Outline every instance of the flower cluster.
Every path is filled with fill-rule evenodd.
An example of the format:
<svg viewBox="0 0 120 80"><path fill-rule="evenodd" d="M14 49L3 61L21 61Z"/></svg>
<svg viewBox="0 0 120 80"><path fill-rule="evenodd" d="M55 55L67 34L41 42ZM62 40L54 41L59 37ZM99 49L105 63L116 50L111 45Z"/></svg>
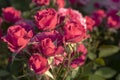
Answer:
<svg viewBox="0 0 120 80"><path fill-rule="evenodd" d="M95 23L93 19L91 17L87 16L83 17L81 13L78 11L71 8L64 8L65 4L65 0L56 0L54 3L55 6L57 6L57 9L51 8L41 8L43 6L49 6L50 4L50 0L33 0L32 2L38 6L38 8L42 9L36 11L36 12L33 16L34 19L28 20L30 19L24 19L21 15L22 12L18 10L13 7L7 7L2 9L2 14L3 18L6 23L10 23L11 22L13 24L8 27L6 35L3 36L2 35L1 28L0 29L0 36L3 41L7 43L8 47L11 52L16 55L20 55L25 54L30 56L27 59L28 65L30 70L36 74L43 74L55 67L56 67L60 65L64 65L64 68L76 68L80 66L85 65L84 64L86 60L87 50L84 44L83 45L83 41L90 37L87 30L92 31L92 28ZM2 21L1 17L0 20L0 26L2 22Z"/></svg>

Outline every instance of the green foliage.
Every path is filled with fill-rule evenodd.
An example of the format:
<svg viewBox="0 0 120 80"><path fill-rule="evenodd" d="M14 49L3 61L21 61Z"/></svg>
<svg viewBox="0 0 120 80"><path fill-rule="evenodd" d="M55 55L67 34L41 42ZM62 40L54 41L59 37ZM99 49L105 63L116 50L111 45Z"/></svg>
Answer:
<svg viewBox="0 0 120 80"><path fill-rule="evenodd" d="M108 67L101 67L103 68L99 68L95 73L95 75L98 75L107 79L108 78L112 78L116 73L116 71Z"/></svg>
<svg viewBox="0 0 120 80"><path fill-rule="evenodd" d="M106 79L100 76L96 75L90 75L88 80L106 80Z"/></svg>
<svg viewBox="0 0 120 80"><path fill-rule="evenodd" d="M0 77L3 77L9 75L10 73L5 70L0 70Z"/></svg>
<svg viewBox="0 0 120 80"><path fill-rule="evenodd" d="M105 57L110 56L118 52L120 48L118 46L110 45L102 45L101 47L100 45L99 52L99 57Z"/></svg>

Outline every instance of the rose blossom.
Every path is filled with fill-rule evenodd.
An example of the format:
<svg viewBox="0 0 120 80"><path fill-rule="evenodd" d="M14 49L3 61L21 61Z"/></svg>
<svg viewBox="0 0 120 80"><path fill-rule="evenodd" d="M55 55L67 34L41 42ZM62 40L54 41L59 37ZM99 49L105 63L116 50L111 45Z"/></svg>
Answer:
<svg viewBox="0 0 120 80"><path fill-rule="evenodd" d="M40 41L40 47L42 54L43 54L48 57L51 56L52 56L63 53L64 49L62 46L57 46L59 47L55 46L55 45L50 38L46 38Z"/></svg>
<svg viewBox="0 0 120 80"><path fill-rule="evenodd" d="M29 65L32 70L37 74L42 74L46 72L49 68L48 62L46 58L42 57L40 54L36 53L32 55L29 60Z"/></svg>
<svg viewBox="0 0 120 80"><path fill-rule="evenodd" d="M38 42L46 38L50 38L52 41L53 42L57 41L58 46L60 44L62 44L62 36L58 31L54 30L53 30L49 32L44 32L36 34L31 40L31 42Z"/></svg>
<svg viewBox="0 0 120 80"><path fill-rule="evenodd" d="M13 7L8 7L6 8L2 8L3 16L5 20L9 22L13 22L13 23L21 19L21 12L17 10Z"/></svg>
<svg viewBox="0 0 120 80"><path fill-rule="evenodd" d="M112 10L108 12L107 17L107 26L111 28L119 29L120 27L120 16L117 15L118 11L116 10Z"/></svg>
<svg viewBox="0 0 120 80"><path fill-rule="evenodd" d="M10 26L7 31L7 35L2 38L4 42L7 42L8 46L9 49L13 52L18 52L24 48L27 44L30 39L33 35L32 31L31 30L27 32L26 30L19 25L13 25L15 26Z"/></svg>
<svg viewBox="0 0 120 80"><path fill-rule="evenodd" d="M59 8L63 8L65 5L65 0L56 0L56 4L58 7Z"/></svg>
<svg viewBox="0 0 120 80"><path fill-rule="evenodd" d="M87 29L91 31L92 31L93 26L95 23L95 22L91 17L87 16L85 16L86 20Z"/></svg>
<svg viewBox="0 0 120 80"><path fill-rule="evenodd" d="M54 65L58 66L58 65L64 61L64 59L67 55L68 54L64 52L58 55L55 55L54 58Z"/></svg>
<svg viewBox="0 0 120 80"><path fill-rule="evenodd" d="M59 18L58 22L59 24L63 21L68 19L69 20L76 20L80 22L83 26L85 29L86 27L86 22L85 18L83 18L82 14L79 12L70 8L68 9L64 8L60 8L58 11Z"/></svg>
<svg viewBox="0 0 120 80"><path fill-rule="evenodd" d="M95 21L95 25L93 26L99 26L102 22L104 17L105 19L106 15L106 14L104 10L101 9L97 10L91 14L93 15L91 16L94 21Z"/></svg>
<svg viewBox="0 0 120 80"><path fill-rule="evenodd" d="M61 46L62 42L62 37L58 31L54 30L53 31L47 32L45 32L39 33L32 38L30 42L33 43L37 43L32 45L34 46L30 48L32 49L32 52L37 52L41 53L47 57L54 56L60 54L64 51L64 48Z"/></svg>
<svg viewBox="0 0 120 80"><path fill-rule="evenodd" d="M33 2L39 6L48 5L50 4L50 0L32 0L32 2Z"/></svg>
<svg viewBox="0 0 120 80"><path fill-rule="evenodd" d="M79 42L86 38L86 31L82 24L76 21L70 21L66 22L66 23L63 28L64 28L64 35L65 41L75 43Z"/></svg>
<svg viewBox="0 0 120 80"><path fill-rule="evenodd" d="M35 16L34 16L37 27L41 30L51 30L55 28L56 27L57 19L57 14L55 10L51 8L43 10L37 12Z"/></svg>
<svg viewBox="0 0 120 80"><path fill-rule="evenodd" d="M72 60L71 65L72 68L77 68L75 67L81 66L85 63L87 52L87 50L83 44L80 44L77 48L77 53L75 54L74 52L73 56L75 56L77 54L83 53L81 55L76 58Z"/></svg>

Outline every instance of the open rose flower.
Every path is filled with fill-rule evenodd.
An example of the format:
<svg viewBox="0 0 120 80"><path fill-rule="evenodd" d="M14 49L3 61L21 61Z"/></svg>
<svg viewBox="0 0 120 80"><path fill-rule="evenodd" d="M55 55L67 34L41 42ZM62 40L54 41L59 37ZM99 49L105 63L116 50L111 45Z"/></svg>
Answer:
<svg viewBox="0 0 120 80"><path fill-rule="evenodd" d="M64 37L66 42L69 42L76 43L81 41L87 37L86 35L86 31L83 25L80 23L76 21L70 21L66 22L66 24L64 26Z"/></svg>
<svg viewBox="0 0 120 80"><path fill-rule="evenodd" d="M33 2L37 5L39 6L48 5L50 4L50 0L32 0L32 2Z"/></svg>
<svg viewBox="0 0 120 80"><path fill-rule="evenodd" d="M117 15L118 11L116 10L112 10L108 12L107 17L107 26L110 28L119 29L120 27L120 16Z"/></svg>
<svg viewBox="0 0 120 80"><path fill-rule="evenodd" d="M4 13L2 13L5 20L9 22L13 22L13 23L21 19L21 12L17 10L13 7L8 7L6 8L2 8L2 12Z"/></svg>
<svg viewBox="0 0 120 80"><path fill-rule="evenodd" d="M8 46L9 49L13 52L18 52L24 48L26 46L30 39L33 35L32 31L31 30L27 32L26 30L19 25L13 25L15 26L11 26L8 28L7 35L2 38L4 42L7 42Z"/></svg>
<svg viewBox="0 0 120 80"><path fill-rule="evenodd" d="M91 17L87 16L85 16L86 20L87 29L91 31L92 31L93 27L93 26L95 23L95 22Z"/></svg>
<svg viewBox="0 0 120 80"><path fill-rule="evenodd" d="M72 60L71 65L72 68L75 68L79 66L82 66L85 62L87 54L87 50L83 44L80 44L77 48L77 54L81 54L81 55L76 58ZM75 56L76 54L72 55Z"/></svg>
<svg viewBox="0 0 120 80"><path fill-rule="evenodd" d="M62 46L57 46L59 47L55 46L55 45L50 38L46 38L40 41L40 47L41 51L44 55L48 57L51 56L52 56L63 53L64 49Z"/></svg>
<svg viewBox="0 0 120 80"><path fill-rule="evenodd" d="M55 55L54 58L54 65L58 66L58 65L64 61L64 59L67 55L68 54L64 52L58 55Z"/></svg>
<svg viewBox="0 0 120 80"><path fill-rule="evenodd" d="M83 17L81 13L76 10L74 10L70 8L68 9L64 8L60 8L58 11L59 19L58 18L58 23L59 25L62 21L67 20L72 20L76 21L76 20L80 22L83 26L85 29L86 27L86 21L84 17Z"/></svg>
<svg viewBox="0 0 120 80"><path fill-rule="evenodd" d="M57 47L62 45L62 37L58 31L54 30L49 32L44 32L36 34L31 40L30 43L36 43L34 44L33 45L29 47L30 52L34 52L35 53L40 51L40 42L45 42L45 39L50 39L51 44L52 44ZM47 45L47 41L46 44L47 46L44 46L46 47L49 45ZM52 54L54 54L53 52ZM43 51L43 53L44 53L44 52Z"/></svg>
<svg viewBox="0 0 120 80"><path fill-rule="evenodd" d="M35 16L34 15L35 21L35 22L37 26L40 30L51 30L55 28L57 23L57 13L54 9L50 8L48 9L42 10L37 12Z"/></svg>
<svg viewBox="0 0 120 80"><path fill-rule="evenodd" d="M98 10L97 10L94 12L93 12L91 17L95 22L94 26L99 26L102 22L104 17L105 19L106 15L106 14L104 10L100 9Z"/></svg>
<svg viewBox="0 0 120 80"><path fill-rule="evenodd" d="M63 8L65 5L65 0L56 0L56 4L58 7L59 8Z"/></svg>
<svg viewBox="0 0 120 80"><path fill-rule="evenodd" d="M36 53L32 55L29 60L29 65L32 70L37 74L44 74L49 68L48 62L46 58L42 57L40 54Z"/></svg>

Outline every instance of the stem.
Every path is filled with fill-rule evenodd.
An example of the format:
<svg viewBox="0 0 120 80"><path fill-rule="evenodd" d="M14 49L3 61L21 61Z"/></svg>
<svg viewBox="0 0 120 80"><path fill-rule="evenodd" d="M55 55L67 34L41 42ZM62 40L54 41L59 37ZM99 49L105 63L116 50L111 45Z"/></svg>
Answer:
<svg viewBox="0 0 120 80"><path fill-rule="evenodd" d="M66 70L64 77L63 76L63 80L65 80L66 77L68 73Z"/></svg>
<svg viewBox="0 0 120 80"><path fill-rule="evenodd" d="M29 73L22 75L17 77L17 79L19 79L27 76L31 74Z"/></svg>

